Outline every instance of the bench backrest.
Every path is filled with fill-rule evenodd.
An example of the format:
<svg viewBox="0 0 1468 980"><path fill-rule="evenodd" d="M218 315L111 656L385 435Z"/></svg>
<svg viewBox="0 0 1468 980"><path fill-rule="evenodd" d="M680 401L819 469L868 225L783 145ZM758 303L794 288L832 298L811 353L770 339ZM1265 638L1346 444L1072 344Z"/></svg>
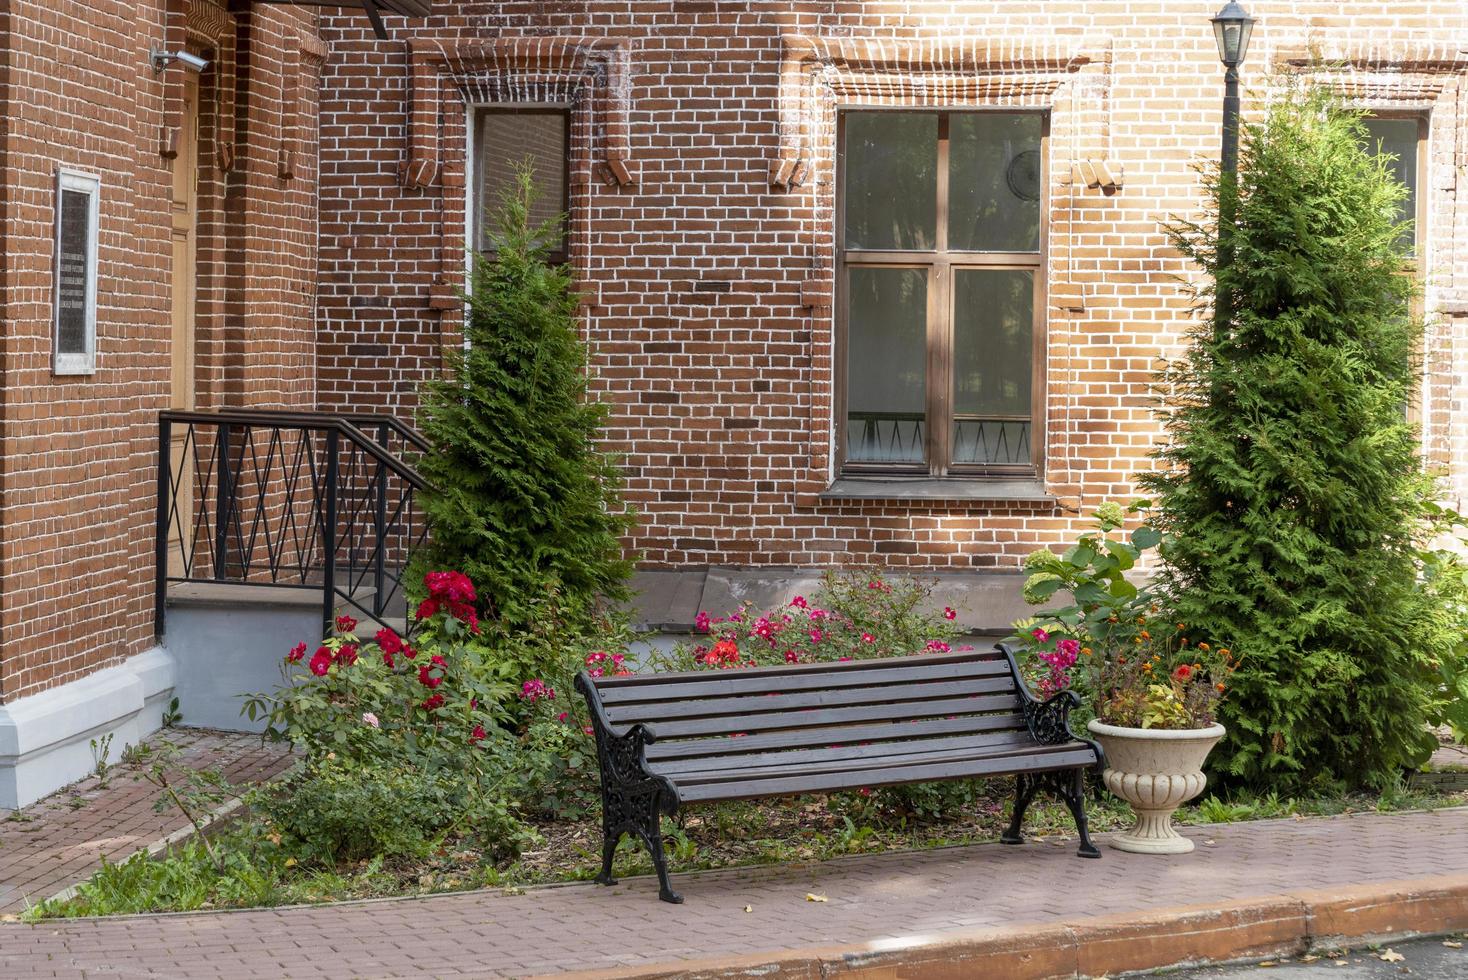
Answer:
<svg viewBox="0 0 1468 980"><path fill-rule="evenodd" d="M605 677L592 680L610 723L619 728L641 722L653 730L657 741L646 749L649 762L750 753L777 752L924 740L923 748L940 749L976 739L1014 740L1026 730L1020 696L1007 659L994 650L832 663Z"/></svg>

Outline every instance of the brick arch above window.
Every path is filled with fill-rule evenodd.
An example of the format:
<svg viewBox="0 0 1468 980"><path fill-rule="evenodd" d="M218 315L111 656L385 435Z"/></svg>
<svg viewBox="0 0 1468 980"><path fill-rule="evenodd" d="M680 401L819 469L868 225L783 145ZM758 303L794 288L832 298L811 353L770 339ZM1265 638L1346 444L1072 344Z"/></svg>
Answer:
<svg viewBox="0 0 1468 980"><path fill-rule="evenodd" d="M1080 47L1061 41L1036 42L1011 38L954 39L942 38L904 40L856 38L825 38L786 33L782 38L779 96L779 149L770 167L771 185L788 191L805 182L816 150L818 121L827 103L838 100L904 104L965 102L994 106L1050 107L1062 87L1084 71L1101 84L1088 94L1078 123L1084 128L1082 159L1108 173L1110 114L1108 78L1111 58L1110 46Z"/></svg>
<svg viewBox="0 0 1468 980"><path fill-rule="evenodd" d="M404 187L428 188L439 182L442 175L440 118L445 89L456 92L467 101L506 101L500 94L504 89L545 92L558 101L572 101L589 95L601 125L602 159L596 167L608 183L626 187L636 183L632 172L629 133L630 93L630 39L615 37L536 37L459 41L410 40L408 58L410 101L406 153L401 178Z"/></svg>

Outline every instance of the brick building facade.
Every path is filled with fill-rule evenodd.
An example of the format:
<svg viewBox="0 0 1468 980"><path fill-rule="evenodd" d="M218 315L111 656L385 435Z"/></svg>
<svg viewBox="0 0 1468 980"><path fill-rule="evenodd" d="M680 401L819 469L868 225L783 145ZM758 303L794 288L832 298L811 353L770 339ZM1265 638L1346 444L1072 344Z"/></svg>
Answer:
<svg viewBox="0 0 1468 980"><path fill-rule="evenodd" d="M321 405L412 409L416 381L437 368L437 348L455 331L469 217L482 205L486 161L473 159L475 120L489 113L555 105L569 116L569 253L586 289L585 319L601 396L614 406L610 444L625 455L629 491L642 517L631 544L648 568L705 565L813 566L873 561L904 568L1014 570L1027 550L1064 540L1099 501L1127 497L1158 436L1147 387L1159 357L1177 352L1189 315L1177 278L1190 272L1164 238L1167 218L1197 210L1197 161L1217 155L1222 76L1204 2L1161 0L1119 8L1091 3L581 2L438 4L443 15L394 27L399 44L384 52L356 22L327 21L322 126L321 289L318 328ZM842 300L866 243L836 237L854 221L836 152L861 108L952 109L952 122L976 111L1036 118L1035 235L1003 266L1037 280L1030 358L1029 465L964 465L949 451L949 478L925 478L922 464L882 468L842 447L843 374L865 380L852 339L860 304ZM1468 486L1468 417L1454 382L1468 363L1468 213L1456 206L1468 124L1468 9L1448 0L1343 11L1336 2L1253 3L1259 23L1243 73L1254 105L1298 75L1335 87L1385 116L1425 118L1422 271L1431 321L1421 413L1428 457L1452 471L1457 496ZM955 255L953 301L980 275ZM983 338L982 315L956 326L945 329ZM886 351L874 346L865 370L886 371Z"/></svg>
<svg viewBox="0 0 1468 980"><path fill-rule="evenodd" d="M991 577L1011 594L1023 554L1064 540L1099 501L1127 497L1158 436L1147 388L1159 358L1179 351L1189 314L1177 278L1190 272L1165 240L1164 222L1199 206L1197 161L1217 155L1222 78L1204 0L1093 3L750 0L550 0L437 2L430 18L387 17L384 42L359 11L218 0L0 0L0 316L4 319L0 470L0 771L70 737L72 770L90 732L145 730L171 685L171 661L193 653L155 647L152 611L157 412L164 407L385 409L410 419L417 386L456 337L472 221L516 157L533 154L551 197L569 210L567 253L581 280L598 395L613 406L609 445L624 455L630 497L642 515L630 543L650 573L733 566L805 570L853 561ZM1420 413L1426 457L1449 471L1452 497L1468 492L1468 411L1456 380L1468 371L1468 209L1456 206L1468 161L1468 8L1456 0L1349 6L1312 0L1253 0L1257 26L1244 70L1247 113L1297 79L1333 87L1378 114L1416 192L1419 270L1429 322ZM93 373L58 374L55 352L58 172L95 180L98 219ZM201 73L150 58L182 49L208 61ZM90 719L30 737L85 704Z"/></svg>
<svg viewBox="0 0 1468 980"><path fill-rule="evenodd" d="M235 12L203 0L8 0L0 5L0 219L3 404L0 422L0 799L31 796L90 767L87 740L113 730L119 748L154 727L172 684L172 658L156 646L153 614L154 510L159 410L172 407L312 406L315 396L314 318L317 258L317 104L320 67L326 53L313 11L259 4ZM96 219L94 290L95 358L85 373L59 374L55 357L58 173L93 182ZM150 53L191 51L209 63L201 74L173 62L155 71ZM28 778L14 775L27 758L37 762Z"/></svg>

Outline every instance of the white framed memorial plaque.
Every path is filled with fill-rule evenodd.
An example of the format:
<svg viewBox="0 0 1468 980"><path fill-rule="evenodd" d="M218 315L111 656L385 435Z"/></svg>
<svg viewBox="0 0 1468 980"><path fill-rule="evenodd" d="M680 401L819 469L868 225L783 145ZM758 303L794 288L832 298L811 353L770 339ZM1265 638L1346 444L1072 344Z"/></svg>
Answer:
<svg viewBox="0 0 1468 980"><path fill-rule="evenodd" d="M98 210L101 180L95 175L62 169L58 172L56 202L53 308L53 373L59 375L85 375L95 373Z"/></svg>

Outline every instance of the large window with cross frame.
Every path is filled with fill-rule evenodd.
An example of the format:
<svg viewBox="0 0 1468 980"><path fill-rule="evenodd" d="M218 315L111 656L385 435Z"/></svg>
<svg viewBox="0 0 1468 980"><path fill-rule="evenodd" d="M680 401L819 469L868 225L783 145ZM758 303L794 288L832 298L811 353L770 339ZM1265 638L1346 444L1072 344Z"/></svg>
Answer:
<svg viewBox="0 0 1468 980"><path fill-rule="evenodd" d="M1039 112L968 110L850 109L839 114L838 159L837 439L842 472L907 474L937 477L1036 475L1042 469L1044 382L1044 262L1047 117Z"/></svg>

